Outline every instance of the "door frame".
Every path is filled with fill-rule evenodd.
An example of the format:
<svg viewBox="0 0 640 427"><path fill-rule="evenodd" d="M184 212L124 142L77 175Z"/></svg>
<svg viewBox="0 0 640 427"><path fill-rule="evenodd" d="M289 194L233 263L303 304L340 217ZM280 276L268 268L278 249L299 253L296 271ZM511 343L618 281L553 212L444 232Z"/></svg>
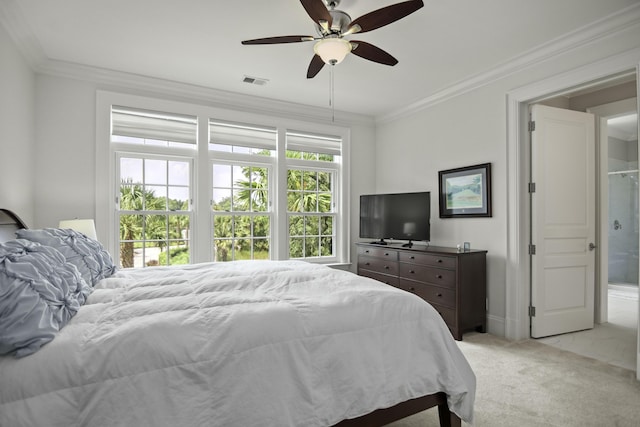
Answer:
<svg viewBox="0 0 640 427"><path fill-rule="evenodd" d="M529 339L530 322L528 314L529 296L529 275L528 232L530 227L528 193L527 189L530 157L527 152L528 124L528 107L530 103L567 93L577 89L593 86L607 80L612 80L626 74L636 74L636 96L639 91L638 87L640 80L640 49L633 49L596 62L511 91L507 95L507 244L506 277L506 302L505 337L511 340ZM600 263L599 257L596 264Z"/></svg>

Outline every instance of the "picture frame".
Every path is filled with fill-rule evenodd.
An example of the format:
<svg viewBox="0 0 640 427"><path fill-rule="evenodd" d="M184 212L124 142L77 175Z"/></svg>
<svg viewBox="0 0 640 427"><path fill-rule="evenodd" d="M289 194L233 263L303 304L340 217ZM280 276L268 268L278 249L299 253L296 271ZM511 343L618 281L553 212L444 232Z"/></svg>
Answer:
<svg viewBox="0 0 640 427"><path fill-rule="evenodd" d="M491 217L491 162L471 166L439 171L439 208L440 218L475 217Z"/></svg>

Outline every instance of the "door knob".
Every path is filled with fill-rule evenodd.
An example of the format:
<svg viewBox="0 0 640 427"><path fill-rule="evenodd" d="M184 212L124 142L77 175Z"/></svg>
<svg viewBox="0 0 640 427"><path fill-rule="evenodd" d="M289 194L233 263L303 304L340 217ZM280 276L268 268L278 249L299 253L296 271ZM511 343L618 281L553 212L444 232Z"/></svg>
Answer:
<svg viewBox="0 0 640 427"><path fill-rule="evenodd" d="M590 244L589 242L589 250L592 251L596 248L596 245L595 244L591 242Z"/></svg>

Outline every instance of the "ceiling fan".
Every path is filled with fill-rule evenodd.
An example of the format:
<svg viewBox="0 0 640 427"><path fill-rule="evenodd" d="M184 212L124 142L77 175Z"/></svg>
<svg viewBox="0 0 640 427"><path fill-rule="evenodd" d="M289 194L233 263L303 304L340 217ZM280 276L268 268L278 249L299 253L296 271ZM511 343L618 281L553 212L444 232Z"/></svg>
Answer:
<svg viewBox="0 0 640 427"><path fill-rule="evenodd" d="M394 22L416 11L424 6L423 0L414 0L406 1L381 8L366 14L354 20L346 13L337 9L341 0L300 0L307 13L315 23L319 37L301 35L279 36L241 41L243 45L251 45L274 44L317 41L314 47L315 54L312 59L307 72L307 78L312 78L316 76L325 64L334 65L341 62L350 52L362 58L375 62L392 66L398 63L397 59L381 49L367 42L355 40L346 40L344 36L371 31Z"/></svg>

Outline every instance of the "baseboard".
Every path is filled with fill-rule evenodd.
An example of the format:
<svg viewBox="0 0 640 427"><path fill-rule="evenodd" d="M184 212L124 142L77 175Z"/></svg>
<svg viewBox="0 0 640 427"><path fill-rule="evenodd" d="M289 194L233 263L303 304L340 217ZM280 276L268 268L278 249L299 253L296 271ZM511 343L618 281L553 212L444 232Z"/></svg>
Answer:
<svg viewBox="0 0 640 427"><path fill-rule="evenodd" d="M506 337L506 333L505 318L492 315L487 315L487 326L488 332L494 335L501 337Z"/></svg>

